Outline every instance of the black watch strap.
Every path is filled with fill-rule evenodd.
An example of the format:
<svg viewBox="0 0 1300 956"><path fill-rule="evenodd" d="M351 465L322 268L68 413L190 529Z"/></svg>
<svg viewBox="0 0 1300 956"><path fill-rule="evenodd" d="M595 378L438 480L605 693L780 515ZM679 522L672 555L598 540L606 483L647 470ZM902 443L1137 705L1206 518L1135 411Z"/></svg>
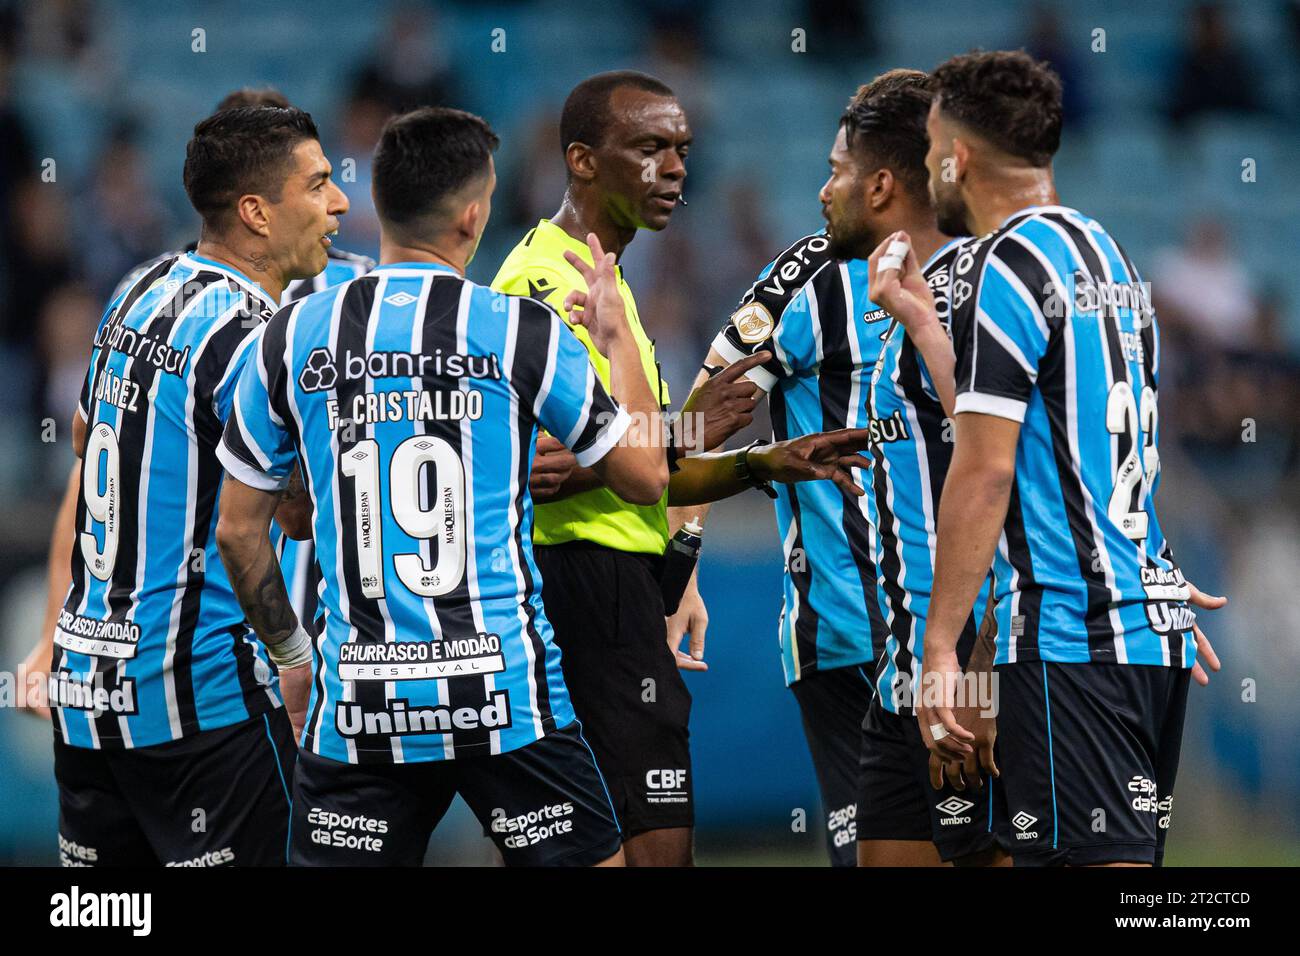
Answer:
<svg viewBox="0 0 1300 956"><path fill-rule="evenodd" d="M748 459L749 453L753 448L770 443L763 439L758 439L739 451L734 464L736 479L742 483L760 490L770 498L774 499L778 496L775 490L768 481L758 479L752 472Z"/></svg>
<svg viewBox="0 0 1300 956"><path fill-rule="evenodd" d="M675 473L680 470L680 460L682 456L682 450L672 441L669 442L666 452L667 463L670 474Z"/></svg>

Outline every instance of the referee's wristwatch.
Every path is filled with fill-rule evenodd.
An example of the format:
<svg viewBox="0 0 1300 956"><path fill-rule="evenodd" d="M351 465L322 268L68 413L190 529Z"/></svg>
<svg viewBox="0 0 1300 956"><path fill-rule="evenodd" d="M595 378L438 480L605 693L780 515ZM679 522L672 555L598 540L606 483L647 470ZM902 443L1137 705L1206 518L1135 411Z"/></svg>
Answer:
<svg viewBox="0 0 1300 956"><path fill-rule="evenodd" d="M737 480L746 485L760 490L771 499L777 498L777 493L769 481L757 478L752 471L748 458L750 452L755 448L770 443L764 439L758 439L738 452L734 465L735 473Z"/></svg>

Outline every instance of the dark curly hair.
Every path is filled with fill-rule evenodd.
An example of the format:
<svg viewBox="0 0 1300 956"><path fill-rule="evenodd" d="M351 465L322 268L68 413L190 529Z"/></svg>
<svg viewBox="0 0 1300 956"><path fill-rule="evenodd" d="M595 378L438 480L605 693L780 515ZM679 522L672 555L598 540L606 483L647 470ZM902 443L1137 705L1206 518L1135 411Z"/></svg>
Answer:
<svg viewBox="0 0 1300 956"><path fill-rule="evenodd" d="M859 87L840 119L840 125L845 129L847 147L864 161L888 168L913 198L926 202L928 195L928 178L925 160L928 148L926 121L932 97L933 85L931 77L922 71L895 68Z"/></svg>
<svg viewBox="0 0 1300 956"><path fill-rule="evenodd" d="M942 114L959 122L1004 151L1039 167L1047 166L1059 147L1062 123L1062 95L1060 79L1046 62L1036 60L1024 51L977 51L953 57L935 69L933 75L936 95Z"/></svg>

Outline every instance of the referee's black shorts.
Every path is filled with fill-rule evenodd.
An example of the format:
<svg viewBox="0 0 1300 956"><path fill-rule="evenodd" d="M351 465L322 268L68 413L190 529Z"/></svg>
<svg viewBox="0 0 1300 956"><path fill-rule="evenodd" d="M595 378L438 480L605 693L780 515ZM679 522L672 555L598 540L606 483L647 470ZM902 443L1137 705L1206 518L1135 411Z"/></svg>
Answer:
<svg viewBox="0 0 1300 956"><path fill-rule="evenodd" d="M659 581L662 557L624 552L585 542L535 547L535 556L542 578L541 598L561 652L561 668L576 713L608 786L625 838L650 830L694 826L694 809L688 726L692 700L667 643L663 601Z"/></svg>

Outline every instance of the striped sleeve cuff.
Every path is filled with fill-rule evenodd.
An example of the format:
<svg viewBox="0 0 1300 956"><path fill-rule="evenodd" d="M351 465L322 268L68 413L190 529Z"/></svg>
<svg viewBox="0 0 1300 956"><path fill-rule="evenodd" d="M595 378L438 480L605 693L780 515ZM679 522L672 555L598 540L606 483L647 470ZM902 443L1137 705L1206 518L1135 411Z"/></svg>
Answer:
<svg viewBox="0 0 1300 956"><path fill-rule="evenodd" d="M574 449L575 458L580 466L589 467L601 460L625 434L631 423L631 417L620 405L615 416L597 434L594 440L585 448L581 450Z"/></svg>
<svg viewBox="0 0 1300 956"><path fill-rule="evenodd" d="M970 412L998 417L1023 423L1027 407L1027 403L1012 398L971 391L958 394L955 401L954 414Z"/></svg>
<svg viewBox="0 0 1300 956"><path fill-rule="evenodd" d="M290 478L279 479L267 474L258 467L246 461L228 445L227 441L223 438L216 448L217 457L227 472L244 484L262 491L271 492L283 490L288 484Z"/></svg>

